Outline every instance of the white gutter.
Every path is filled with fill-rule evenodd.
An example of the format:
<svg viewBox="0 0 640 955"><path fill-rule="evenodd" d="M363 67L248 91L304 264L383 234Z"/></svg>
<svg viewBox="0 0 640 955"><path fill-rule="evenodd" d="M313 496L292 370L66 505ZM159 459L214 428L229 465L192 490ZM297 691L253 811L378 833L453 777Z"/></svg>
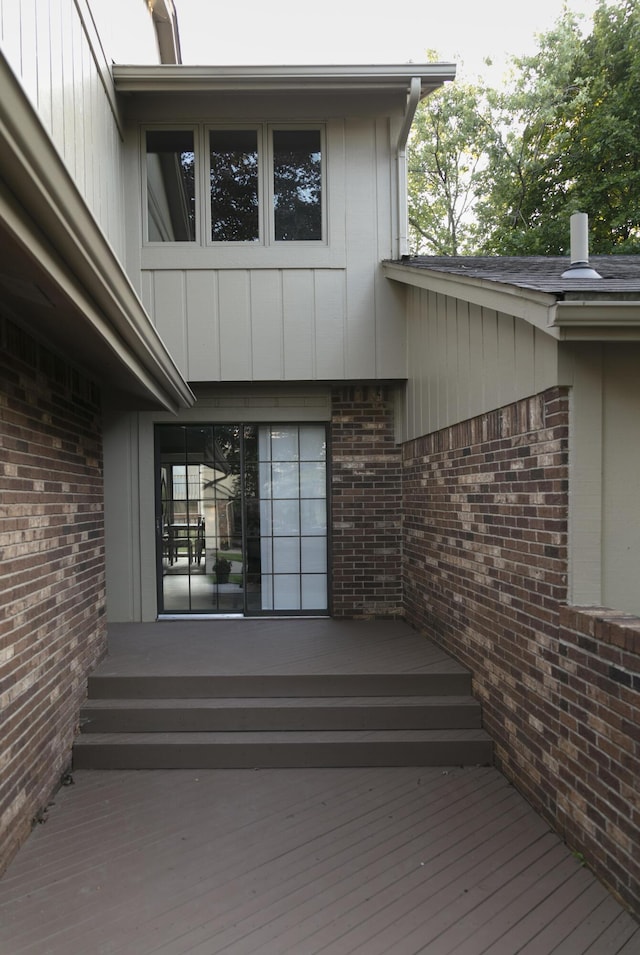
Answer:
<svg viewBox="0 0 640 955"><path fill-rule="evenodd" d="M149 93L228 91L325 91L329 90L378 92L383 91L405 92L414 77L420 77L421 96L426 96L446 82L454 79L456 66L450 63L432 63L427 64L375 65L251 65L237 66L143 65L113 65L112 72L116 89L120 93L142 94Z"/></svg>
<svg viewBox="0 0 640 955"><path fill-rule="evenodd" d="M397 138L396 151L398 202L398 252L400 256L408 254L409 249L408 232L408 182L406 149L409 135L422 92L422 84L419 76L414 76L411 80L405 113L402 125Z"/></svg>

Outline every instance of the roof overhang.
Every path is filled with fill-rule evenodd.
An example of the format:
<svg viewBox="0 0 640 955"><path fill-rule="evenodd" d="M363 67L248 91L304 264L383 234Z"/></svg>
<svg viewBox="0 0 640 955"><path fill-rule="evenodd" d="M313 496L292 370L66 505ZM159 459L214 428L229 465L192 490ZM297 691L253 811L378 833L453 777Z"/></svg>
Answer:
<svg viewBox="0 0 640 955"><path fill-rule="evenodd" d="M376 65L286 65L208 66L168 65L113 65L113 77L117 93L136 94L198 93L217 92L283 93L334 92L360 92L378 95L383 92L409 93L413 79L419 79L421 99L455 77L456 67L451 63L428 64Z"/></svg>
<svg viewBox="0 0 640 955"><path fill-rule="evenodd" d="M493 280L455 274L431 268L418 269L396 262L383 262L383 271L386 277L394 281L513 316L528 322L558 340L569 341L640 341L640 301L625 301L613 299L560 301L555 294Z"/></svg>
<svg viewBox="0 0 640 955"><path fill-rule="evenodd" d="M0 305L7 316L20 322L86 370L106 386L124 394L139 407L159 406L171 410L191 405L195 398L167 351L107 239L96 222L4 56L0 53L0 188Z"/></svg>

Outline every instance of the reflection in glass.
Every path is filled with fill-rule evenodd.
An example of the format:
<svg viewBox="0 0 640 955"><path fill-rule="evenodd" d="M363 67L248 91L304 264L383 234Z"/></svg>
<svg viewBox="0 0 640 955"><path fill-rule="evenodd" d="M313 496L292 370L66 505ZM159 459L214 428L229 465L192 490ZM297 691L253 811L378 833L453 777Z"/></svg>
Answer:
<svg viewBox="0 0 640 955"><path fill-rule="evenodd" d="M322 239L322 159L320 130L274 130L273 135L273 196L275 231L275 239L279 241L306 241Z"/></svg>
<svg viewBox="0 0 640 955"><path fill-rule="evenodd" d="M211 241L230 241L253 242L259 240L259 176L257 130L211 130L209 135L210 141L210 179Z"/></svg>
<svg viewBox="0 0 640 955"><path fill-rule="evenodd" d="M194 425L157 425L158 473L158 548L160 613L206 613L327 612L327 528L324 441L307 439L307 426ZM298 461L299 448L314 449L321 459ZM301 481L313 496L301 499L298 492ZM280 459L271 461L272 452Z"/></svg>
<svg viewBox="0 0 640 955"><path fill-rule="evenodd" d="M195 190L195 166L194 135L192 130L163 131L146 131L147 220L149 242L195 241L196 233Z"/></svg>

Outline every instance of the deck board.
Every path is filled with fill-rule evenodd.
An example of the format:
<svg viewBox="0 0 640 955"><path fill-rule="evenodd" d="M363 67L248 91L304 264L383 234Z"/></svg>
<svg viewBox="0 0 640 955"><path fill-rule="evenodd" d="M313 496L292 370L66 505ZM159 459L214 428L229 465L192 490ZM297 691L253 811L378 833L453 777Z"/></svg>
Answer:
<svg viewBox="0 0 640 955"><path fill-rule="evenodd" d="M631 952L640 945L640 929L494 768L402 768L362 769L78 772L75 784L59 791L46 823L36 829L0 884L0 950L17 955L217 955L282 955L408 953L513 953L528 944L528 955L577 955Z"/></svg>
<svg viewBox="0 0 640 955"><path fill-rule="evenodd" d="M37 827L0 882L0 952L22 955L317 955L591 955L635 955L640 949L640 926L573 855L498 771L490 767L367 767L359 768L77 771L74 784L58 791L45 824ZM148 625L118 625L110 628L110 651L99 672L118 676L463 673L464 669L429 642L398 621L315 620L166 621Z"/></svg>

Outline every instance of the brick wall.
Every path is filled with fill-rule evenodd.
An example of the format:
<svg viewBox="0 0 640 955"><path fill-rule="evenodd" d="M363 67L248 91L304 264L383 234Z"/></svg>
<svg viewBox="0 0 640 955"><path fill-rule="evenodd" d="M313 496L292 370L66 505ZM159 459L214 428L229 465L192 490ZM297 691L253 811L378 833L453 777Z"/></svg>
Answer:
<svg viewBox="0 0 640 955"><path fill-rule="evenodd" d="M581 613L566 606L568 475L568 397L562 389L553 390L413 441L404 446L405 602L407 621L429 635L473 671L475 693L482 702L485 726L496 742L496 764L575 850L581 852L600 877L636 912L640 911L639 868L631 848L640 844L639 770L640 628L614 615L599 623L596 612Z"/></svg>
<svg viewBox="0 0 640 955"><path fill-rule="evenodd" d="M559 640L547 653L552 675L559 685L559 730L557 746L557 786L554 822L570 843L581 848L585 856L615 891L640 915L640 732L640 618L602 608L563 607L560 611Z"/></svg>
<svg viewBox="0 0 640 955"><path fill-rule="evenodd" d="M339 387L333 391L331 432L332 462L331 510L332 516L332 613L337 617L390 616L402 615L401 522L401 452L394 439L393 397L384 387Z"/></svg>
<svg viewBox="0 0 640 955"><path fill-rule="evenodd" d="M85 693L86 675L106 649L101 422L99 397L94 386L66 362L49 351L10 322L0 320L0 711L3 715L0 748L0 871L6 866L50 797L70 760L70 748L77 726L79 705Z"/></svg>

